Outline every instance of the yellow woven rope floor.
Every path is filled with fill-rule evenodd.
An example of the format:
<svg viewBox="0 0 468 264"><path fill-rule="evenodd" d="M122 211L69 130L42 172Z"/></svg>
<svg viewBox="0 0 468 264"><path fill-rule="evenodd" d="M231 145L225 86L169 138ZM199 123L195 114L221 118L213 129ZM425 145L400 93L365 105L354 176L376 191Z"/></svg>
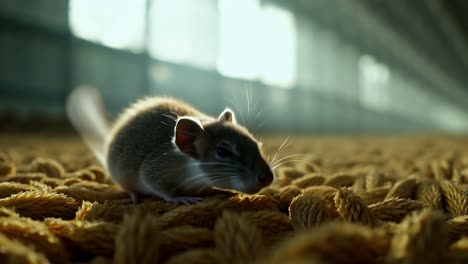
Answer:
<svg viewBox="0 0 468 264"><path fill-rule="evenodd" d="M112 263L271 263L466 263L468 256L468 222L468 137L438 136L292 138L293 142L275 158L295 154L309 154L292 156L276 171L277 177L275 184L255 195L218 194L192 206L167 204L155 198L144 199L141 204L134 206L129 197L111 182L78 138L62 136L14 134L0 135L0 263L56 263L79 262ZM284 138L265 138L266 153L273 156Z"/></svg>

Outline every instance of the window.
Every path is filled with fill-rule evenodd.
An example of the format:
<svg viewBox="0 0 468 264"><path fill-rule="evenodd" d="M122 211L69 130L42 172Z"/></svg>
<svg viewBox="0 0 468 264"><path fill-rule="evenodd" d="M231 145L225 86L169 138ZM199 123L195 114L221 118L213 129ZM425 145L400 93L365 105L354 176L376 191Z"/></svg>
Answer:
<svg viewBox="0 0 468 264"><path fill-rule="evenodd" d="M152 57L169 62L190 65L207 69L217 69L223 76L250 80L257 79L269 85L281 87L293 87L296 82L296 47L297 37L295 19L291 11L272 5L262 5L259 0L197 0L70 0L70 26L73 33L78 37L117 49L126 49L136 52L141 52L147 47L149 53ZM148 32L145 32L146 10L149 5Z"/></svg>
<svg viewBox="0 0 468 264"><path fill-rule="evenodd" d="M295 84L296 78L296 31L293 15L288 11L271 5L261 6L258 0L219 0L219 54L217 68L220 73L228 77L250 79L259 79L267 84L284 87L291 87Z"/></svg>
<svg viewBox="0 0 468 264"><path fill-rule="evenodd" d="M357 72L358 74L358 62L360 55L357 49L339 38L337 34L331 29L318 24L309 18L298 17L298 28L300 32L298 36L298 45L300 56L298 57L299 73L299 83L303 89L310 90L332 97L337 97L352 101L356 100L357 95L358 83Z"/></svg>
<svg viewBox="0 0 468 264"><path fill-rule="evenodd" d="M369 108L379 110L388 110L390 101L388 91L388 84L390 76L390 72L386 66L382 64L377 62L372 56L368 55L362 55L359 61L359 81L360 85L359 98L362 105Z"/></svg>
<svg viewBox="0 0 468 264"><path fill-rule="evenodd" d="M150 22L149 53L154 57L163 60L178 63L192 65L204 68L215 68L217 51L217 8L215 0L153 0L151 5L150 14Z"/></svg>
<svg viewBox="0 0 468 264"><path fill-rule="evenodd" d="M274 6L267 6L263 8L261 19L263 24L258 36L263 37L263 47L258 51L263 57L258 58L262 61L260 69L260 79L268 84L286 87L291 87L295 84L296 78L296 43L297 39L294 18L290 12Z"/></svg>
<svg viewBox="0 0 468 264"><path fill-rule="evenodd" d="M109 47L121 49L128 49L135 52L143 50L144 46L144 34L145 16L146 0L70 0L69 9L69 21L72 32L78 37L91 41L100 43Z"/></svg>

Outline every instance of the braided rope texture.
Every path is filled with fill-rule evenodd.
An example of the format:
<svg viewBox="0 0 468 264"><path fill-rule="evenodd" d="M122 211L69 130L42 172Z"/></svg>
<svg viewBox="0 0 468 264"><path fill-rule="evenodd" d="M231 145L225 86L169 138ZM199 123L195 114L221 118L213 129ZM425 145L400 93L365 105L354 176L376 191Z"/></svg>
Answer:
<svg viewBox="0 0 468 264"><path fill-rule="evenodd" d="M276 179L273 184L254 195L231 193L216 193L193 205L174 205L149 196L134 206L128 195L112 183L107 175L78 138L70 136L52 136L7 134L0 137L0 263L222 263L468 263L468 138L461 136L428 135L422 136L297 137L286 145L280 137L264 137L264 153L283 163L275 170Z"/></svg>

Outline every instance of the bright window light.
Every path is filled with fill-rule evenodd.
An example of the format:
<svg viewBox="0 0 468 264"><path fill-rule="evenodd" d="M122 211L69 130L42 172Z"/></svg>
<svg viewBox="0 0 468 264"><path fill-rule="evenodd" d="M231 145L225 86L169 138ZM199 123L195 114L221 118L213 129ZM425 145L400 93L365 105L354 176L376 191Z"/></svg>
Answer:
<svg viewBox="0 0 468 264"><path fill-rule="evenodd" d="M197 1L189 0L152 0L150 15L150 30L149 51L152 56L159 59L172 62L192 65L204 68L214 68L216 63L217 49L217 10L216 1L212 0L201 0Z"/></svg>
<svg viewBox="0 0 468 264"><path fill-rule="evenodd" d="M219 52L217 68L222 75L235 78L252 79L259 79L267 84L282 87L292 87L296 80L296 29L293 16L289 11L273 6L261 6L259 0L219 0Z"/></svg>
<svg viewBox="0 0 468 264"><path fill-rule="evenodd" d="M387 110L390 105L388 90L388 85L390 77L390 73L387 66L377 62L372 56L368 55L363 55L359 60L359 64L360 80L359 78L360 86L360 90L359 94L360 98L360 102L365 106L370 108L382 110Z"/></svg>
<svg viewBox="0 0 468 264"><path fill-rule="evenodd" d="M262 45L258 39L257 33L259 30L258 17L260 13L260 6L259 1L249 0L238 0L234 1L228 0L219 0L219 44L220 46L217 67L219 72L224 75L235 78L255 79L259 77L258 71L260 66L257 51L261 49Z"/></svg>
<svg viewBox="0 0 468 264"><path fill-rule="evenodd" d="M275 85L286 87L292 87L296 80L296 40L297 40L295 24L293 15L288 11L272 6L267 6L263 9L261 22L263 22L262 29L258 36L263 39L263 46L259 53L263 56L260 70L261 72L261 78L265 83Z"/></svg>
<svg viewBox="0 0 468 264"><path fill-rule="evenodd" d="M142 50L144 46L144 36L145 14L146 0L70 0L69 5L69 21L72 32L78 37L91 41L100 43L106 46L119 49L128 49L137 52Z"/></svg>

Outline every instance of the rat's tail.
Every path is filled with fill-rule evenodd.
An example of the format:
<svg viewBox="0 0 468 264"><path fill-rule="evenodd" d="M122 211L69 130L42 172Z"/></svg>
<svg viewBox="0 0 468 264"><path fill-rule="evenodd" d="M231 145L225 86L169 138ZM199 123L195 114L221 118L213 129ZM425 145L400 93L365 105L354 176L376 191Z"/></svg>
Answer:
<svg viewBox="0 0 468 264"><path fill-rule="evenodd" d="M109 129L105 113L103 102L99 93L95 88L88 86L79 86L78 88L74 89L68 97L66 104L66 110L69 120L81 136L91 150L104 167L106 166L105 159L105 148L106 136L108 135Z"/></svg>

